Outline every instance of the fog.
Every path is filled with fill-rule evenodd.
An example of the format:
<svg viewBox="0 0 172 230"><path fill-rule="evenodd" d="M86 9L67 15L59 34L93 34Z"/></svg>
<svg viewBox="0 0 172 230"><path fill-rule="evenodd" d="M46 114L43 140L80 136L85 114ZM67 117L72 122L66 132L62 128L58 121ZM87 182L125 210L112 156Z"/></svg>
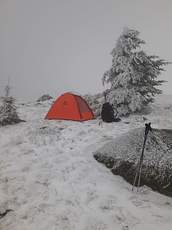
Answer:
<svg viewBox="0 0 172 230"><path fill-rule="evenodd" d="M142 48L150 54L155 54L167 60L172 61L172 53L171 49L172 35L171 25L172 17L172 1L167 0L88 0L0 0L0 95L3 95L3 89L10 78L11 94L17 98L27 100L36 99L40 96L45 93L55 96L67 91L72 91L83 94L88 93L96 93L104 89L101 82L102 74L111 66L111 57L110 53L123 29L126 26L140 31L140 37L144 39L147 43ZM162 88L165 94L170 94L172 90L172 65L169 65L161 76L161 79L169 81L162 86Z"/></svg>

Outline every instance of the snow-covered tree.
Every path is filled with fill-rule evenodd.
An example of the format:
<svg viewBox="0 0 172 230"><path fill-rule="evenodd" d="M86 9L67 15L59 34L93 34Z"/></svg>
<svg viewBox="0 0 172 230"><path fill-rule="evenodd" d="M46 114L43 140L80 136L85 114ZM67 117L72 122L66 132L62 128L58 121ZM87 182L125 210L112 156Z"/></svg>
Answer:
<svg viewBox="0 0 172 230"><path fill-rule="evenodd" d="M166 65L170 63L154 55L149 56L140 48L146 42L139 38L139 32L136 30L125 28L122 34L117 41L116 46L111 52L112 58L112 65L110 69L106 71L103 77L103 84L110 84L110 87L107 91L107 99L117 108L119 115L125 115L133 112L140 111L145 107L148 103L153 102L154 96L163 92L156 87L159 86L165 81L157 79L158 77L164 69L165 64Z"/></svg>
<svg viewBox="0 0 172 230"><path fill-rule="evenodd" d="M1 105L0 110L0 126L8 125L18 123L22 121L19 117L17 113L16 106L15 108L15 103L13 102L15 102L14 98L9 96L10 88L8 84L5 89L5 97L3 97L2 107Z"/></svg>
<svg viewBox="0 0 172 230"><path fill-rule="evenodd" d="M104 101L104 98L102 93L99 93L94 95L90 95L88 94L83 96L86 101L89 105L93 112L95 116L96 117L100 117L102 105Z"/></svg>

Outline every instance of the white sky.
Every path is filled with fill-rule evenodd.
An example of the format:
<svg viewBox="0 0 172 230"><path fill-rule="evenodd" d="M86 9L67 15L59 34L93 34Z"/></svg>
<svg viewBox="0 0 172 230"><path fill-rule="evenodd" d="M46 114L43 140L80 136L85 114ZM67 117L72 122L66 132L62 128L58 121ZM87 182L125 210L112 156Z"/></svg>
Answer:
<svg viewBox="0 0 172 230"><path fill-rule="evenodd" d="M141 32L140 37L144 39L147 43L143 48L150 54L155 54L167 60L172 61L172 51L171 47L172 39L172 31L171 27L172 17L172 0L65 0L0 0L0 95L2 95L4 87L10 76L10 83L12 87L12 94L18 98L25 99L36 99L40 96L45 93L55 96L67 91L74 91L80 93L94 93L103 89L101 82L102 75L111 66L111 59L110 52L115 45L116 40L119 36L125 26L139 30ZM167 71L163 73L161 78L168 81L162 88L166 94L172 94L172 65L167 67Z"/></svg>

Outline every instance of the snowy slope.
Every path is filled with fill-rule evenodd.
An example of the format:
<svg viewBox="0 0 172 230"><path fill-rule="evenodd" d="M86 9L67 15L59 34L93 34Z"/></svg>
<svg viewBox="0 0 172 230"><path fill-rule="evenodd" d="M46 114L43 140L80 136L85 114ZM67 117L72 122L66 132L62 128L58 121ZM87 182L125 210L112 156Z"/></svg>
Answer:
<svg viewBox="0 0 172 230"><path fill-rule="evenodd" d="M172 230L172 198L167 197L154 192L145 187L140 193L132 192L131 186L118 176L114 176L107 168L95 161L93 157L93 152L108 141L131 129L144 126L143 116L136 115L123 119L122 122L110 124L99 124L99 120L94 120L81 123L68 121L52 121L44 120L44 117L50 106L50 102L45 102L41 104L30 103L17 105L21 118L27 120L27 122L12 126L4 127L0 127L0 213L9 208L14 210L8 213L4 218L0 219L0 229L5 230L97 230L144 230L142 229L157 230L163 229ZM167 98L161 97L152 106L153 112L144 116L151 121L153 127L159 127L172 128L172 97Z"/></svg>

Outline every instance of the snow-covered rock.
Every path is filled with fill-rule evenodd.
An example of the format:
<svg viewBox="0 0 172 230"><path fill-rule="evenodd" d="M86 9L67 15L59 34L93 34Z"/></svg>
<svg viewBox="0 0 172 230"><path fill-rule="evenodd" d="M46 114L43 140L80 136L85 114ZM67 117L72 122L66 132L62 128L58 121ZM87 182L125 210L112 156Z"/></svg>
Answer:
<svg viewBox="0 0 172 230"><path fill-rule="evenodd" d="M52 97L48 94L46 94L42 95L39 99L38 97L37 102L41 102L46 101L54 98Z"/></svg>
<svg viewBox="0 0 172 230"><path fill-rule="evenodd" d="M148 135L145 150L141 178L141 185L147 185L153 189L165 194L172 196L172 134L172 130L153 129ZM101 149L97 150L94 154L95 159L105 164L114 174L119 175L125 178L129 183L133 184L134 179L138 163L142 150L144 138L144 128L137 128L123 135L118 137L112 141L106 144Z"/></svg>

